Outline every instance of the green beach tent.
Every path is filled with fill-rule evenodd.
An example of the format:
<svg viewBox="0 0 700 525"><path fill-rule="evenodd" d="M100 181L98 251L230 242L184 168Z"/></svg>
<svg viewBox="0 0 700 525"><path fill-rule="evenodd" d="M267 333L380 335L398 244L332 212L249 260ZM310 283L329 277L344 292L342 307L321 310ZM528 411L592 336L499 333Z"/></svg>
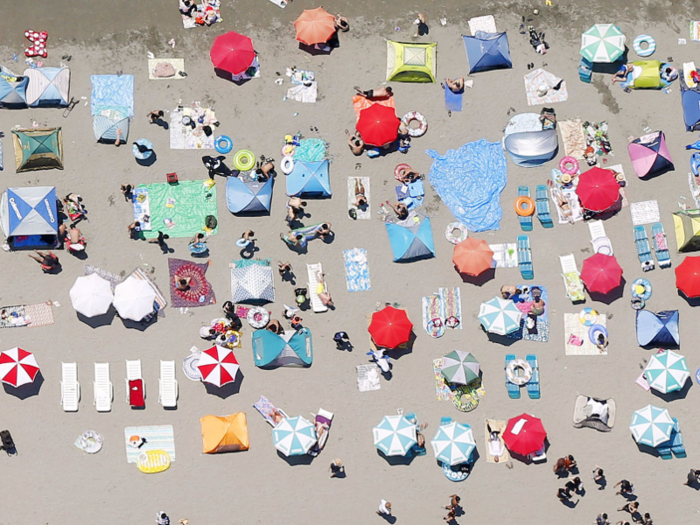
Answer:
<svg viewBox="0 0 700 525"><path fill-rule="evenodd" d="M62 132L60 128L43 128L12 130L16 164L16 171L21 172L55 168L63 170Z"/></svg>
<svg viewBox="0 0 700 525"><path fill-rule="evenodd" d="M387 41L387 81L435 83L436 65L436 43L418 44L420 43L407 43Z"/></svg>

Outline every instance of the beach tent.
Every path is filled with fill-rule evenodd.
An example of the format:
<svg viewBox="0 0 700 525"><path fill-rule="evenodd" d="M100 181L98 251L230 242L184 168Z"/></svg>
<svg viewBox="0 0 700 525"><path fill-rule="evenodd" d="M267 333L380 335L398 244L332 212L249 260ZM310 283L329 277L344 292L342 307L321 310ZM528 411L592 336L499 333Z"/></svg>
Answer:
<svg viewBox="0 0 700 525"><path fill-rule="evenodd" d="M26 92L29 79L26 77L16 75L12 72L3 66L0 66L0 108L17 109L26 107Z"/></svg>
<svg viewBox="0 0 700 525"><path fill-rule="evenodd" d="M387 81L413 82L432 83L436 82L436 43L410 43L398 42L387 40Z"/></svg>
<svg viewBox="0 0 700 525"><path fill-rule="evenodd" d="M635 171L640 178L657 176L674 169L674 165L667 147L663 131L657 131L638 138L628 144L628 151Z"/></svg>
<svg viewBox="0 0 700 525"><path fill-rule="evenodd" d="M36 236L57 236L59 221L56 202L57 201L55 187L31 187L9 188L3 193L0 202L0 222L3 231L9 242L13 241L15 237Z"/></svg>
<svg viewBox="0 0 700 525"><path fill-rule="evenodd" d="M636 331L639 346L670 347L676 347L680 345L679 322L679 314L678 310L663 311L656 313L651 312L647 310L638 310L636 314Z"/></svg>
<svg viewBox="0 0 700 525"><path fill-rule="evenodd" d="M522 113L511 118L504 132L503 146L515 164L525 167L534 167L539 166L552 159L556 156L558 149L558 137L556 129L543 130L539 114L533 113Z"/></svg>
<svg viewBox="0 0 700 525"><path fill-rule="evenodd" d="M98 115L93 117L93 130L95 138L97 142L108 143L116 143L118 130L121 128L120 143L126 143L128 140L130 121L129 117L118 117L113 119L103 115Z"/></svg>
<svg viewBox="0 0 700 525"><path fill-rule="evenodd" d="M63 170L62 132L60 128L43 128L12 130L17 172L57 168Z"/></svg>
<svg viewBox="0 0 700 525"><path fill-rule="evenodd" d="M681 99L683 111L683 115L685 126L687 131L700 131L700 91L695 89L689 89L681 79Z"/></svg>
<svg viewBox="0 0 700 525"><path fill-rule="evenodd" d="M280 335L265 329L256 330L252 336L252 343L255 366L262 368L267 368L291 366L311 366L313 359L313 350L311 333L308 329L304 328L299 331L286 331Z"/></svg>
<svg viewBox="0 0 700 525"><path fill-rule="evenodd" d="M685 252L694 251L700 249L700 211L691 210L689 211L680 211L672 213L674 224L674 228L678 252Z"/></svg>
<svg viewBox="0 0 700 525"><path fill-rule="evenodd" d="M657 60L650 60L648 61L632 61L633 68L634 68L627 81L622 83L622 88L626 85L634 89L661 89L669 84L661 80L661 73L662 63ZM663 64L666 67L670 64Z"/></svg>
<svg viewBox="0 0 700 525"><path fill-rule="evenodd" d="M231 265L231 283L232 301L235 303L260 303L273 302L275 298L274 279L270 259L263 260L244 260L234 261Z"/></svg>
<svg viewBox="0 0 700 525"><path fill-rule="evenodd" d="M299 197L328 197L332 194L330 186L329 171L329 161L325 160L317 162L306 162L295 159L293 171L287 175L286 179L287 195Z"/></svg>
<svg viewBox="0 0 700 525"><path fill-rule="evenodd" d="M203 440L203 452L208 454L226 452L249 450L249 439L246 412L239 412L234 414L226 416L220 416L206 415L200 419L201 429Z"/></svg>
<svg viewBox="0 0 700 525"><path fill-rule="evenodd" d="M251 180L244 180L240 177L234 177L232 176L227 178L226 187L226 198L229 211L233 213L268 212L270 211L273 190L274 178L270 177L266 182L259 182Z"/></svg>
<svg viewBox="0 0 700 525"><path fill-rule="evenodd" d="M385 224L393 254L394 262L407 262L413 260L425 258L430 258L435 256L435 251L430 219L427 217L420 217L414 214L413 216L399 223L387 223ZM420 219L414 222L413 218Z"/></svg>
<svg viewBox="0 0 700 525"><path fill-rule="evenodd" d="M477 31L475 36L470 36L462 35L470 67L469 74L496 69L512 68L512 63L510 54L507 34L505 32L499 33L488 33L481 31Z"/></svg>
<svg viewBox="0 0 700 525"><path fill-rule="evenodd" d="M29 80L26 91L26 102L29 107L66 107L70 99L69 95L70 87L70 72L69 68L45 67L25 69L24 74Z"/></svg>

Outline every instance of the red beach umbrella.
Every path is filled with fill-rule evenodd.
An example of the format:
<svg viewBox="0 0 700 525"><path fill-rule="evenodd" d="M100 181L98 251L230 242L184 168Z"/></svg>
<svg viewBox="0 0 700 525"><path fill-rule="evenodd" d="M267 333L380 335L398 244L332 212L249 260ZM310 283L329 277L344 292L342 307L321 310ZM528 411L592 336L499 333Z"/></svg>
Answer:
<svg viewBox="0 0 700 525"><path fill-rule="evenodd" d="M311 45L325 43L330 39L335 32L335 17L321 7L314 9L304 10L303 12L294 23L297 34L296 39L304 44Z"/></svg>
<svg viewBox="0 0 700 525"><path fill-rule="evenodd" d="M543 448L545 439L547 435L540 419L524 413L519 416L510 419L502 436L508 449L517 454L524 456L534 453Z"/></svg>
<svg viewBox="0 0 700 525"><path fill-rule="evenodd" d="M687 256L682 263L675 268L676 280L676 287L688 298L693 298L700 297L700 257L695 257Z"/></svg>
<svg viewBox="0 0 700 525"><path fill-rule="evenodd" d="M581 275L583 281L590 292L605 294L620 286L623 273L622 269L614 256L607 255L600 253L596 254L584 260Z"/></svg>
<svg viewBox="0 0 700 525"><path fill-rule="evenodd" d="M469 237L454 247L452 262L459 273L473 276L477 276L491 268L493 259L494 252L489 247L485 240Z"/></svg>
<svg viewBox="0 0 700 525"><path fill-rule="evenodd" d="M576 192L583 207L588 210L595 212L601 212L606 210L615 204L620 197L619 191L620 187L614 175L611 171L596 167L594 167L579 176L579 181Z"/></svg>
<svg viewBox="0 0 700 525"><path fill-rule="evenodd" d="M372 318L368 330L374 342L378 347L389 348L391 349L409 341L413 325L408 318L405 310L395 308L387 305L385 308L372 314Z"/></svg>
<svg viewBox="0 0 700 525"><path fill-rule="evenodd" d="M376 103L361 111L356 127L366 144L379 147L384 145L397 139L400 121L396 115L395 108Z"/></svg>
<svg viewBox="0 0 700 525"><path fill-rule="evenodd" d="M199 359L197 366L202 376L202 380L218 387L234 382L239 365L232 350L218 346L214 346L209 349L202 352Z"/></svg>
<svg viewBox="0 0 700 525"><path fill-rule="evenodd" d="M0 353L0 380L4 383L17 387L33 382L40 370L33 354L20 348L17 347Z"/></svg>
<svg viewBox="0 0 700 525"><path fill-rule="evenodd" d="M251 66L255 58L255 51L251 39L248 37L231 31L216 38L210 52L210 58L215 68L237 75L245 72L247 68Z"/></svg>

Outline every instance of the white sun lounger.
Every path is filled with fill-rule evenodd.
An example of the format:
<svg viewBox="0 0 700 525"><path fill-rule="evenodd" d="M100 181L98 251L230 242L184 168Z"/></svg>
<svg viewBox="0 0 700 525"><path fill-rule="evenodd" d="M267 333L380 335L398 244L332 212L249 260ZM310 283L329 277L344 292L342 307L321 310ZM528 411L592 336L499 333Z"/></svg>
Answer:
<svg viewBox="0 0 700 525"><path fill-rule="evenodd" d="M175 361L164 361L160 360L160 367L159 390L159 403L165 408L174 408L177 406L178 392L178 383L175 377Z"/></svg>
<svg viewBox="0 0 700 525"><path fill-rule="evenodd" d="M577 268L575 259L573 253L565 256L560 256L560 262L562 270L562 276L564 280L566 289L567 296L573 303L584 301L585 299L583 283Z"/></svg>
<svg viewBox="0 0 700 525"><path fill-rule="evenodd" d="M94 369L95 379L93 384L94 390L94 398L93 402L98 412L107 412L111 411L111 405L113 397L113 386L110 380L110 376L109 363L94 363Z"/></svg>
<svg viewBox="0 0 700 525"><path fill-rule="evenodd" d="M599 253L612 256L614 254L610 239L607 237L603 221L597 220L599 221L589 221L588 225L591 238L591 243L596 254Z"/></svg>
<svg viewBox="0 0 700 525"><path fill-rule="evenodd" d="M61 404L65 412L73 412L78 411L80 398L80 387L77 376L77 364L73 362L74 363L62 363L61 397Z"/></svg>
<svg viewBox="0 0 700 525"><path fill-rule="evenodd" d="M307 264L309 293L313 311L317 313L328 311L328 307L324 305L316 292L319 282L316 276L317 272L323 273L322 267L321 263L317 263L313 264ZM327 282L326 287L327 289Z"/></svg>

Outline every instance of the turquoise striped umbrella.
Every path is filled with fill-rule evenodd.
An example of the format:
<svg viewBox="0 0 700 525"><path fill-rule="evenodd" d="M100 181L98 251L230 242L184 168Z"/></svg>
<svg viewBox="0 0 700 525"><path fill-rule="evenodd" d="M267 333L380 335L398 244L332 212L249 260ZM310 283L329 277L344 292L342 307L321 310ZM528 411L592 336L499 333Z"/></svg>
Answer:
<svg viewBox="0 0 700 525"><path fill-rule="evenodd" d="M441 369L443 375L448 382L466 385L473 381L479 377L480 365L474 356L470 352L458 351L455 350L443 357Z"/></svg>
<svg viewBox="0 0 700 525"><path fill-rule="evenodd" d="M584 58L591 62L598 63L612 63L622 56L625 50L625 36L618 27L612 24L596 24L582 34L582 41L580 53Z"/></svg>
<svg viewBox="0 0 700 525"><path fill-rule="evenodd" d="M385 416L377 426L373 428L374 442L375 446L387 456L405 456L411 447L417 442L416 437L416 425L412 423L402 415L395 415L391 416Z"/></svg>
<svg viewBox="0 0 700 525"><path fill-rule="evenodd" d="M513 301L503 299L499 297L494 298L480 305L480 309L478 317L484 329L491 333L502 335L506 335L519 329L522 314Z"/></svg>
<svg viewBox="0 0 700 525"><path fill-rule="evenodd" d="M652 405L648 405L634 413L629 428L636 442L639 444L655 447L669 440L674 423L667 410Z"/></svg>
<svg viewBox="0 0 700 525"><path fill-rule="evenodd" d="M317 441L316 431L314 425L304 418L300 416L289 418L285 418L273 429L272 434L275 448L287 456L303 455L308 453L311 448Z"/></svg>
<svg viewBox="0 0 700 525"><path fill-rule="evenodd" d="M684 356L668 350L652 355L645 371L645 376L651 388L665 394L674 391L681 390L689 377L690 373Z"/></svg>
<svg viewBox="0 0 700 525"><path fill-rule="evenodd" d="M439 426L431 442L435 455L436 459L444 464L451 466L467 462L476 446L473 434L470 425L452 422L448 424Z"/></svg>

